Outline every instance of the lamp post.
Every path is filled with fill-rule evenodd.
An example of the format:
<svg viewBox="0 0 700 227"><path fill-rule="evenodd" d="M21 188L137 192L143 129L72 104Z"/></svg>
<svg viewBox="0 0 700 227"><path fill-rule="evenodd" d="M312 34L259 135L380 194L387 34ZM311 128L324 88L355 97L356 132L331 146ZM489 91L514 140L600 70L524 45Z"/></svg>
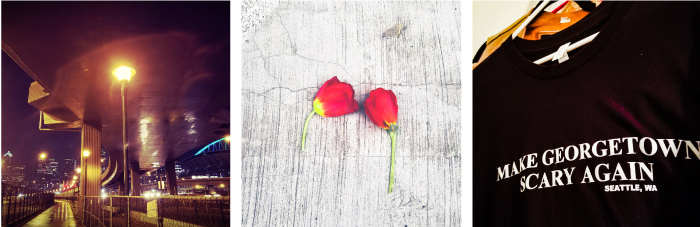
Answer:
<svg viewBox="0 0 700 227"><path fill-rule="evenodd" d="M88 172L86 168L86 171L85 172L81 174L81 178L82 178L80 182L78 182L78 188L82 187L83 186L87 186L87 182L86 181L88 180L87 175ZM87 168L87 159L89 157L90 153L90 151L86 150L84 150L82 155L84 158L84 166ZM82 190L79 189L79 191L87 192L88 191L84 189ZM80 173L82 172L80 168L78 169L78 173ZM82 180L86 182L85 184L81 184ZM75 182L75 178L74 176L74 180ZM85 194L82 195L85 196Z"/></svg>
<svg viewBox="0 0 700 227"><path fill-rule="evenodd" d="M126 103L125 99L127 90L126 89L126 83L130 80L131 76L135 75L135 70L126 66L122 66L113 70L112 74L117 77L118 80L122 82L121 90L122 102L122 109L123 131L123 141L124 163L124 195L129 195L129 180L128 174L129 170L128 157L127 133L126 122L127 117L126 108Z"/></svg>

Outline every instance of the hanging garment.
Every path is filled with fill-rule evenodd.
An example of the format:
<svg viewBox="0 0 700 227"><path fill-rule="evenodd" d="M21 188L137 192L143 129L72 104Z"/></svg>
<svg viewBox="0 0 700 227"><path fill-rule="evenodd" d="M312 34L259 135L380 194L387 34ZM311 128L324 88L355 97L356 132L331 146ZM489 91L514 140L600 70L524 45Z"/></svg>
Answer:
<svg viewBox="0 0 700 227"><path fill-rule="evenodd" d="M474 226L699 226L700 221L697 217L700 201L700 31L700 2L604 2L587 16L567 29L541 40L508 39L473 71L473 208ZM593 41L569 55L571 59L560 64L536 65L531 62L554 52L563 44L587 37L596 32L601 32Z"/></svg>
<svg viewBox="0 0 700 227"><path fill-rule="evenodd" d="M576 2L570 1L557 13L542 12L543 15L536 18L530 23L526 29L522 31L519 37L531 40L538 40L544 35L552 35L574 24L587 15L589 13L583 10ZM505 29L497 34L488 38L486 42L482 45L474 58L473 65L473 70L477 66L499 47L506 39L510 38L511 34L515 31L517 27L521 25L533 10L531 10Z"/></svg>
<svg viewBox="0 0 700 227"><path fill-rule="evenodd" d="M581 10L578 11L562 13L554 13L544 12L529 24L519 37L528 40L537 40L542 39L542 36L548 36L553 35L569 27L579 21L588 14L588 12Z"/></svg>

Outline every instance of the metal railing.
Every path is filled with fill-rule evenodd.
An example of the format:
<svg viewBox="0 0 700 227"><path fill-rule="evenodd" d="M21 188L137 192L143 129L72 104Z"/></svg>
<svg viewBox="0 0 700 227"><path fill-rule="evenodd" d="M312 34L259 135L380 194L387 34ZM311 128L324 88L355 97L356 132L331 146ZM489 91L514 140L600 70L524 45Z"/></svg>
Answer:
<svg viewBox="0 0 700 227"><path fill-rule="evenodd" d="M10 184L2 183L2 226L6 226L13 225L24 219L53 206L54 202L54 194L37 190L28 189L24 187Z"/></svg>
<svg viewBox="0 0 700 227"><path fill-rule="evenodd" d="M102 226L106 227L119 226L150 226L230 226L230 204L228 196L211 197L197 196L163 196L158 198L139 196L85 196L84 199L78 198L79 202L84 208L82 212L78 212L84 226Z"/></svg>
<svg viewBox="0 0 700 227"><path fill-rule="evenodd" d="M178 221L204 226L230 226L230 201L228 196L209 197L201 196L165 196L158 199L158 215L164 220L173 220L173 225ZM170 224L166 222L166 226Z"/></svg>

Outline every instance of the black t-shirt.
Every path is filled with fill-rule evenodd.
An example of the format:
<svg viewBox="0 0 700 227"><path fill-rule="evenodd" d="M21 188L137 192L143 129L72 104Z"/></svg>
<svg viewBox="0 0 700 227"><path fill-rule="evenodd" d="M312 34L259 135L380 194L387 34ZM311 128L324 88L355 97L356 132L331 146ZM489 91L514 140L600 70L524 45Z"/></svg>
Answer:
<svg viewBox="0 0 700 227"><path fill-rule="evenodd" d="M510 39L474 70L474 120L474 175L473 213L475 226L700 226L700 5L694 2L613 2L605 1L582 20L555 35L536 41ZM554 52L564 43L577 41L596 32L601 32L593 41L576 51L569 53L571 59L560 64L536 65L531 62Z"/></svg>

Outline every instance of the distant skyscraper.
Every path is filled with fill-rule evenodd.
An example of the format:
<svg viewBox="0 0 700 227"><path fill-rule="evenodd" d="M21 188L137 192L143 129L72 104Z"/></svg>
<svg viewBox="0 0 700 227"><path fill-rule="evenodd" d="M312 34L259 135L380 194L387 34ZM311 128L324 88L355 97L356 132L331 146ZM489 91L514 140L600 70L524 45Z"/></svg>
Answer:
<svg viewBox="0 0 700 227"><path fill-rule="evenodd" d="M46 174L51 176L49 178L51 179L58 178L58 162L53 159L49 159Z"/></svg>
<svg viewBox="0 0 700 227"><path fill-rule="evenodd" d="M11 174L13 175L11 175L16 182L24 182L26 178L25 176L26 174L25 167L26 166L20 163L14 163L13 166L13 171Z"/></svg>
<svg viewBox="0 0 700 227"><path fill-rule="evenodd" d="M63 180L72 180L72 175L73 177L76 167L76 161L75 159L67 158L65 160L64 158L64 162L63 175L62 173Z"/></svg>
<svg viewBox="0 0 700 227"><path fill-rule="evenodd" d="M38 160L37 161L37 165L36 171L37 177L42 178L46 175L47 169L48 168L47 163L45 159L40 159Z"/></svg>

